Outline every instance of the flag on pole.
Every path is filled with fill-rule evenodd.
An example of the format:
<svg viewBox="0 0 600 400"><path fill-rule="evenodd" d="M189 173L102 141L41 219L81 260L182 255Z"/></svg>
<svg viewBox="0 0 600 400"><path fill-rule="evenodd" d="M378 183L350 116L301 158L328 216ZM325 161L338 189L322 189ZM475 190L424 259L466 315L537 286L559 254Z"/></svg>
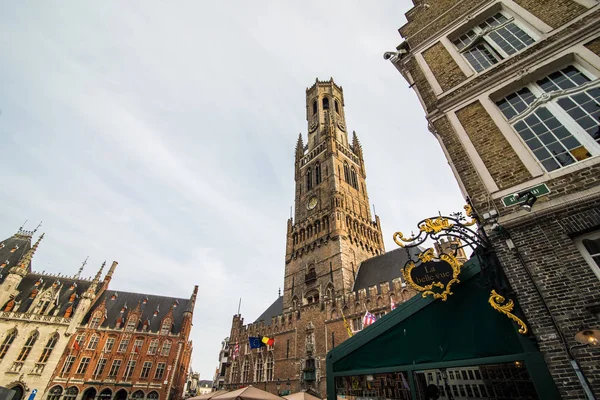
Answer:
<svg viewBox="0 0 600 400"><path fill-rule="evenodd" d="M260 337L249 337L249 343L250 349L259 348L263 346L263 344Z"/></svg>
<svg viewBox="0 0 600 400"><path fill-rule="evenodd" d="M80 345L78 341L76 340L74 343L73 348L78 351L80 350Z"/></svg>
<svg viewBox="0 0 600 400"><path fill-rule="evenodd" d="M274 342L274 338L271 338L263 336L261 340L266 346L273 346Z"/></svg>
<svg viewBox="0 0 600 400"><path fill-rule="evenodd" d="M237 357L239 352L239 346L237 342L236 343L234 347L233 357L234 361Z"/></svg>
<svg viewBox="0 0 600 400"><path fill-rule="evenodd" d="M372 324L377 320L375 316L369 312L367 311L364 316L363 319L363 325L364 327L368 326Z"/></svg>
<svg viewBox="0 0 600 400"><path fill-rule="evenodd" d="M351 337L352 337L352 331L346 319L342 309L341 313L343 318L344 324L347 330L348 336Z"/></svg>

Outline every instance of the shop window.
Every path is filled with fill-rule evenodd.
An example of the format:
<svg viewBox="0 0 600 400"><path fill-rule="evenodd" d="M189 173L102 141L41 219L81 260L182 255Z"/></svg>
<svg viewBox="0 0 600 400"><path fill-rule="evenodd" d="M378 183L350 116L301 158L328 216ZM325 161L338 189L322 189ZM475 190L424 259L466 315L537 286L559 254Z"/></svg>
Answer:
<svg viewBox="0 0 600 400"><path fill-rule="evenodd" d="M514 54L535 42L535 40L515 21L514 17L504 11L495 14L453 41L456 47L463 56L469 63L475 71L480 72L496 64L501 60Z"/></svg>
<svg viewBox="0 0 600 400"><path fill-rule="evenodd" d="M594 272L600 280L600 231L596 231L576 238L575 242L578 249L581 253Z"/></svg>
<svg viewBox="0 0 600 400"><path fill-rule="evenodd" d="M580 67L572 65L566 67L528 85L496 102L500 110L525 144L546 170L550 172L600 154L600 86L597 81Z"/></svg>

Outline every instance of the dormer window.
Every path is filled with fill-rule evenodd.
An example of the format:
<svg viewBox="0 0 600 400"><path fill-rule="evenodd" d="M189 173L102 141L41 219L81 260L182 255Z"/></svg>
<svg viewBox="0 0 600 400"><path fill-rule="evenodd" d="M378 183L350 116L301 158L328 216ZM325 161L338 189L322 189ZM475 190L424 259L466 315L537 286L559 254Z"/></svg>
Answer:
<svg viewBox="0 0 600 400"><path fill-rule="evenodd" d="M101 313L97 312L98 313L95 313L90 322L89 325L90 328L95 329L99 327L101 319Z"/></svg>
<svg viewBox="0 0 600 400"><path fill-rule="evenodd" d="M0 266L0 267L4 267L8 265L10 262L9 260L5 260Z"/></svg>
<svg viewBox="0 0 600 400"><path fill-rule="evenodd" d="M161 327L161 335L167 335L170 333L171 329L171 321L167 319L167 320L164 321Z"/></svg>
<svg viewBox="0 0 600 400"><path fill-rule="evenodd" d="M115 291L111 296L111 298L110 299L114 301L115 300L117 299L118 295L117 291L116 293Z"/></svg>
<svg viewBox="0 0 600 400"><path fill-rule="evenodd" d="M145 297L142 302L143 306L144 305L148 303L148 297Z"/></svg>
<svg viewBox="0 0 600 400"><path fill-rule="evenodd" d="M179 305L179 301L177 300L176 299L173 303L173 308L175 308Z"/></svg>
<svg viewBox="0 0 600 400"><path fill-rule="evenodd" d="M132 316L134 317L129 318L128 323L127 321L126 331L134 331L136 327L137 323L137 319L136 316Z"/></svg>
<svg viewBox="0 0 600 400"><path fill-rule="evenodd" d="M13 253L17 250L20 248L18 247L20 246L16 245L9 251L12 253Z"/></svg>

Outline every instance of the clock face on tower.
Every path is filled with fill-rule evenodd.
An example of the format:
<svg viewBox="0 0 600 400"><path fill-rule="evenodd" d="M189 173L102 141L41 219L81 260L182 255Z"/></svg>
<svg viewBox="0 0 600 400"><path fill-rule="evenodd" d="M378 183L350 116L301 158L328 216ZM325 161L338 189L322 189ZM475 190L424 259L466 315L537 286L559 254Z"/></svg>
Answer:
<svg viewBox="0 0 600 400"><path fill-rule="evenodd" d="M310 198L307 203L307 209L310 210L314 209L316 206L318 202L318 201L317 197L314 196Z"/></svg>

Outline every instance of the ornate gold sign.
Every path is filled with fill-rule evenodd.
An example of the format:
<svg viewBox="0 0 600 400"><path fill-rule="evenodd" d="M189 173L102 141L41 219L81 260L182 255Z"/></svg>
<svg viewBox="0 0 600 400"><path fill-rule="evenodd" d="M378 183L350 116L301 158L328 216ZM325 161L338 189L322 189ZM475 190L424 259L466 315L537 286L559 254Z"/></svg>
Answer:
<svg viewBox="0 0 600 400"><path fill-rule="evenodd" d="M505 302L506 300L503 296L499 294L494 290L492 290L490 296L489 300L489 304L496 310L506 315L520 326L519 333L523 334L527 333L528 329L525 323L511 312L514 310L514 304L513 300L509 300L504 304L500 304Z"/></svg>
<svg viewBox="0 0 600 400"><path fill-rule="evenodd" d="M462 263L450 254L442 254L438 257L434 256L434 248L429 248L418 255L420 263L416 264L411 260L407 262L402 272L404 279L416 290L422 293L422 296L432 295L436 299L440 298L445 302L448 295L452 295L451 288L452 285L460 282L458 278L461 269Z"/></svg>

